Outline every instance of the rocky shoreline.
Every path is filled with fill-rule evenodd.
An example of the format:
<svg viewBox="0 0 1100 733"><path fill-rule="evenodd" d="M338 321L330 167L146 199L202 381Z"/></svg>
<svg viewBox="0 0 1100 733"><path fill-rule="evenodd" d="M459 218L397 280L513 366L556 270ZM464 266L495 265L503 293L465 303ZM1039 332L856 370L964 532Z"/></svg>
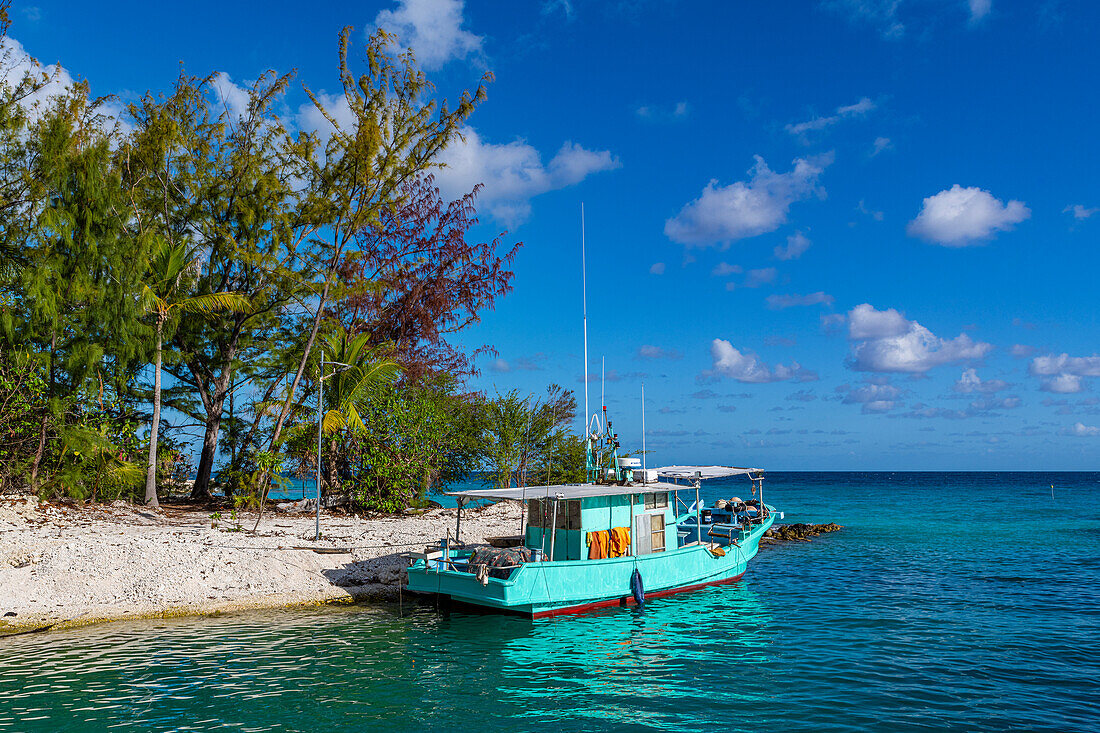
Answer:
<svg viewBox="0 0 1100 733"><path fill-rule="evenodd" d="M769 543L795 541L807 541L822 534L834 532L844 528L836 523L819 524L793 523L791 524L775 525L767 531L761 541L762 544Z"/></svg>

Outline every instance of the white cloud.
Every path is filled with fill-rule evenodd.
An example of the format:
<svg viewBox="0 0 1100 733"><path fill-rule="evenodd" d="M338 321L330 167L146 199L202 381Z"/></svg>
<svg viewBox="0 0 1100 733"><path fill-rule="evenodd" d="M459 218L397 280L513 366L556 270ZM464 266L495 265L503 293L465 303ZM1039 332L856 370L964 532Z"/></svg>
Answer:
<svg viewBox="0 0 1100 733"><path fill-rule="evenodd" d="M817 379L816 373L803 369L795 360L789 365L777 364L773 369L750 352L743 353L726 340L714 339L711 346L711 353L713 360L713 368L700 375L706 378L728 377L742 383L767 383L794 379L798 381L812 381Z"/></svg>
<svg viewBox="0 0 1100 733"><path fill-rule="evenodd" d="M893 148L892 142L889 138L880 136L875 139L872 146L871 156L873 157L885 151Z"/></svg>
<svg viewBox="0 0 1100 733"><path fill-rule="evenodd" d="M869 304L861 304L848 312L849 339L853 341L851 367L861 371L921 374L934 367L950 363L982 358L992 350L992 344L975 342L967 334L961 334L953 339L941 339L917 322L908 320L894 309L879 311Z"/></svg>
<svg viewBox="0 0 1100 733"><path fill-rule="evenodd" d="M299 129L316 132L323 145L335 130L331 122L311 100L299 106L295 119ZM336 95L330 95L322 91L315 94L317 100L324 108L326 113L346 132L354 131L357 123L356 115L351 109L346 97L342 94Z"/></svg>
<svg viewBox="0 0 1100 733"><path fill-rule="evenodd" d="M464 0L397 0L397 9L380 11L375 19L375 25L395 34L402 46L411 47L421 67L427 70L439 69L450 60L482 55L483 38L462 28Z"/></svg>
<svg viewBox="0 0 1100 733"><path fill-rule="evenodd" d="M803 253L809 249L812 243L808 238L803 235L800 231L796 231L795 233L787 237L787 243L786 247L780 246L776 246L773 251L774 256L778 259L784 261L799 258Z"/></svg>
<svg viewBox="0 0 1100 733"><path fill-rule="evenodd" d="M837 387L837 392L844 395L841 400L843 404L860 404L862 412L866 414L887 412L899 405L898 399L901 395L901 389L884 381L882 382L871 382L855 387L846 384Z"/></svg>
<svg viewBox="0 0 1100 733"><path fill-rule="evenodd" d="M849 312L849 338L855 340L890 338L900 336L908 332L911 323L896 310L892 308L883 311L879 311L869 304L865 303L857 306Z"/></svg>
<svg viewBox="0 0 1100 733"><path fill-rule="evenodd" d="M885 215L883 211L871 209L865 205L865 201L861 199L857 207L857 211L870 217L876 221L883 221Z"/></svg>
<svg viewBox="0 0 1100 733"><path fill-rule="evenodd" d="M635 113L637 117L644 120L656 122L664 122L680 120L686 118L690 113L690 105L685 101L680 101L668 108L658 105L642 105L635 108Z"/></svg>
<svg viewBox="0 0 1100 733"><path fill-rule="evenodd" d="M1100 435L1100 427L1084 425L1083 423L1077 422L1068 432L1073 435L1080 437L1094 437Z"/></svg>
<svg viewBox="0 0 1100 733"><path fill-rule="evenodd" d="M1030 216L1030 210L1021 201L1011 200L1005 205L986 191L976 187L963 188L956 183L951 188L924 199L922 209L916 218L909 223L908 230L909 235L951 247L965 247L991 237L998 230L1007 231Z"/></svg>
<svg viewBox="0 0 1100 733"><path fill-rule="evenodd" d="M1002 380L989 380L983 381L978 375L975 368L970 368L963 371L959 379L954 386L954 391L965 394L978 393L991 394L1008 388L1008 383Z"/></svg>
<svg viewBox="0 0 1100 733"><path fill-rule="evenodd" d="M9 36L0 37L0 81L14 91L28 78L34 78L39 88L21 99L20 104L31 121L41 119L58 98L71 92L76 84L70 73L58 64L42 65L26 51L19 41ZM128 132L130 127L121 104L114 100L106 100L96 110L100 116L99 126L109 133L117 124L121 132Z"/></svg>
<svg viewBox="0 0 1100 733"><path fill-rule="evenodd" d="M661 262L657 262L650 266L649 270L650 274L659 275L663 275L665 271L666 267L665 263Z"/></svg>
<svg viewBox="0 0 1100 733"><path fill-rule="evenodd" d="M1097 213L1100 209L1096 207L1092 208L1088 208L1080 204L1066 206L1062 213L1071 213L1076 220L1083 220L1088 218Z"/></svg>
<svg viewBox="0 0 1100 733"><path fill-rule="evenodd" d="M753 288L774 282L778 273L777 269L772 267L749 270L744 283L744 287Z"/></svg>
<svg viewBox="0 0 1100 733"><path fill-rule="evenodd" d="M684 206L676 216L666 221L664 232L671 240L687 245L703 246L756 236L776 229L786 222L791 204L814 195L824 197L824 190L817 185L818 178L832 161L832 153L812 158L795 160L789 173L776 173L770 170L762 157L755 156L755 165L750 171L751 179L720 187L717 180L711 180L698 198Z"/></svg>
<svg viewBox="0 0 1100 733"><path fill-rule="evenodd" d="M992 8L992 0L968 0L968 4L970 13L970 22L975 23L981 20L989 14Z"/></svg>
<svg viewBox="0 0 1100 733"><path fill-rule="evenodd" d="M245 117L248 111L249 97L249 90L234 83L226 72L217 72L213 78L212 86L215 96L225 112L233 118L239 119Z"/></svg>
<svg viewBox="0 0 1100 733"><path fill-rule="evenodd" d="M903 37L905 33L905 26L899 19L897 13L898 8L901 4L901 0L824 0L823 5L839 12L846 13L853 22L862 22L877 27L882 36L889 39L897 39Z"/></svg>
<svg viewBox="0 0 1100 733"><path fill-rule="evenodd" d="M1010 349L1011 355L1017 358L1026 358L1031 356L1036 351L1035 347L1021 344L1014 344Z"/></svg>
<svg viewBox="0 0 1100 733"><path fill-rule="evenodd" d="M1071 357L1066 353L1058 355L1051 354L1035 357L1029 367L1030 374L1041 378L1041 390L1063 394L1077 393L1085 390L1084 378L1100 377L1100 356L1082 357Z"/></svg>
<svg viewBox="0 0 1100 733"><path fill-rule="evenodd" d="M654 345L642 345L636 352L635 356L639 359L647 359L651 360L668 359L673 360L682 358L682 354L678 351L674 349L667 349Z"/></svg>
<svg viewBox="0 0 1100 733"><path fill-rule="evenodd" d="M785 128L787 132L795 136L804 137L806 133L819 131L836 124L848 118L865 115L876 108L876 104L869 98L863 97L857 102L850 105L838 107L833 115L822 117L816 117L808 121L794 124L787 124Z"/></svg>
<svg viewBox="0 0 1100 733"><path fill-rule="evenodd" d="M532 146L521 140L500 144L484 142L473 128L465 127L463 131L464 140L456 140L441 153L438 159L445 167L435 172L435 182L446 197L457 198L472 190L478 183L485 184L477 200L487 207L494 218L508 226L516 226L530 215L530 199L540 194L574 185L593 173L615 169L622 165L609 151L591 151L571 142L565 142L548 164L543 164L540 153Z"/></svg>
<svg viewBox="0 0 1100 733"><path fill-rule="evenodd" d="M822 291L819 291L805 295L794 294L792 295L782 295L774 294L767 297L766 301L770 309L783 309L796 306L808 306L822 304L831 306L834 301L833 296L827 294Z"/></svg>
<svg viewBox="0 0 1100 733"><path fill-rule="evenodd" d="M732 274L739 274L743 272L743 268L739 265L727 263L723 261L718 264L712 271L712 276L726 276Z"/></svg>

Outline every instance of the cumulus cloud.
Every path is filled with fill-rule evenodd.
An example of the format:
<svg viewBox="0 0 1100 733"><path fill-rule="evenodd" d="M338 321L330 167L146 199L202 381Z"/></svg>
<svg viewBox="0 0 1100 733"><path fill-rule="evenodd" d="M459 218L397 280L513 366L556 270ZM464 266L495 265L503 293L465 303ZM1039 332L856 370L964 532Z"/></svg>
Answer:
<svg viewBox="0 0 1100 733"><path fill-rule="evenodd" d="M917 322L907 319L895 309L877 310L869 304L861 304L848 312L849 338L853 343L850 365L858 371L921 374L934 367L950 363L982 358L992 350L992 344L973 341L967 334L961 334L953 339L941 339Z"/></svg>
<svg viewBox="0 0 1100 733"><path fill-rule="evenodd" d="M312 100L299 106L295 119L296 123L301 130L316 132L323 145L335 130L330 118L343 130L349 132L355 129L357 122L356 114L351 110L346 97L342 94L336 95L330 95L322 91L315 94L317 101L325 108L323 113Z"/></svg>
<svg viewBox="0 0 1100 733"><path fill-rule="evenodd" d="M786 261L799 258L803 253L809 249L812 242L799 231L787 237L787 243L786 247L780 246L776 246L773 251L774 256L779 260Z"/></svg>
<svg viewBox="0 0 1100 733"><path fill-rule="evenodd" d="M992 8L992 0L968 0L971 24L977 23L989 14Z"/></svg>
<svg viewBox="0 0 1100 733"><path fill-rule="evenodd" d="M805 295L794 294L788 295L782 295L774 294L767 297L766 300L769 308L775 310L798 306L808 306L821 304L826 305L831 305L834 301L833 296L827 294L822 291L819 291Z"/></svg>
<svg viewBox="0 0 1100 733"><path fill-rule="evenodd" d="M1076 220L1083 220L1088 218L1100 211L1099 207L1089 208L1081 204L1069 205L1063 209L1063 213L1071 213Z"/></svg>
<svg viewBox="0 0 1100 733"><path fill-rule="evenodd" d="M777 364L774 369L750 352L741 352L728 341L721 339L713 339L711 347L713 365L712 369L701 373L704 379L730 378L743 383L765 383L790 380L803 381L813 381L818 378L816 373L803 369L795 360L789 365Z"/></svg>
<svg viewBox="0 0 1100 733"><path fill-rule="evenodd" d="M619 160L608 151L590 151L575 143L565 142L548 164L543 164L539 151L522 140L501 144L485 142L473 128L467 127L462 130L464 139L455 141L442 152L437 160L445 166L435 172L435 181L445 196L455 199L472 190L478 183L485 184L479 195L479 202L487 207L494 218L508 226L516 226L530 215L530 199L537 195L577 184L593 173L616 169L621 165Z"/></svg>
<svg viewBox="0 0 1100 733"><path fill-rule="evenodd" d="M1002 380L987 380L983 381L978 375L975 368L970 368L963 371L959 379L955 384L953 388L956 392L964 394L978 393L991 394L1008 388L1009 384Z"/></svg>
<svg viewBox="0 0 1100 733"><path fill-rule="evenodd" d="M749 270L743 283L744 287L753 288L759 287L762 285L774 282L778 274L777 268L772 267Z"/></svg>
<svg viewBox="0 0 1100 733"><path fill-rule="evenodd" d="M1017 358L1026 358L1032 356L1036 351L1035 347L1021 344L1014 344L1010 349L1011 355Z"/></svg>
<svg viewBox="0 0 1100 733"><path fill-rule="evenodd" d="M1100 436L1100 427L1086 425L1078 421L1073 427L1068 429L1065 433L1079 437L1091 437Z"/></svg>
<svg viewBox="0 0 1100 733"><path fill-rule="evenodd" d="M841 395L841 402L845 404L859 404L864 414L886 413L892 410L900 404L901 389L885 381L873 381L860 385L854 386L847 384L841 385L836 388L836 392Z"/></svg>
<svg viewBox="0 0 1100 733"><path fill-rule="evenodd" d="M1028 373L1041 379L1040 390L1064 394L1083 392L1086 386L1083 380L1087 378L1100 377L1100 356L1080 357L1070 357L1066 352L1059 355L1050 354L1033 358Z"/></svg>
<svg viewBox="0 0 1100 733"><path fill-rule="evenodd" d="M907 226L909 235L949 247L966 247L990 238L998 231L1009 231L1017 224L1029 218L1031 212L1023 202L1011 199L1006 205L986 191L976 187L964 188L955 183L951 188L924 199L921 211Z"/></svg>
<svg viewBox="0 0 1100 733"><path fill-rule="evenodd" d="M743 272L743 268L739 265L727 263L723 261L716 265L711 274L714 276L726 276L732 274L739 274Z"/></svg>
<svg viewBox="0 0 1100 733"><path fill-rule="evenodd" d="M30 120L39 120L59 98L73 91L75 82L71 74L59 64L43 65L28 53L19 41L9 36L5 36L0 39L0 83L6 84L11 90L18 90L27 79L34 79L38 88L33 93L23 96L19 103ZM123 132L129 131L130 126L125 117L123 107L112 98L102 101L97 110L99 117L97 124L105 131L111 131L117 126Z"/></svg>
<svg viewBox="0 0 1100 733"><path fill-rule="evenodd" d="M786 222L790 207L793 203L815 195L823 197L825 192L818 184L818 179L832 160L832 154L794 161L792 170L786 173L774 173L759 155L747 181L739 181L720 187L717 180L711 180L697 199L685 205L677 215L665 221L664 233L672 240L690 246L702 246L733 241L773 231Z"/></svg>
<svg viewBox="0 0 1100 733"><path fill-rule="evenodd" d="M820 131L832 126L848 118L862 116L875 109L877 105L869 97L863 97L854 104L838 107L833 115L821 117L816 117L810 120L794 124L789 124L785 126L786 131L792 135L803 138L807 133Z"/></svg>
<svg viewBox="0 0 1100 733"><path fill-rule="evenodd" d="M397 0L397 8L392 10L381 10L375 18L375 25L395 34L403 46L412 48L419 64L426 70L438 69L451 60L469 57L481 57L483 38L462 28L463 20L464 0Z"/></svg>

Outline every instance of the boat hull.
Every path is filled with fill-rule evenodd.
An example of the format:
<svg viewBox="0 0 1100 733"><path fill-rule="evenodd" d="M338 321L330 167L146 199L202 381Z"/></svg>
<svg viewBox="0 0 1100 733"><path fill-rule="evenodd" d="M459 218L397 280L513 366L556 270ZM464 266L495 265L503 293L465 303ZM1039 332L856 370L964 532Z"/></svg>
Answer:
<svg viewBox="0 0 1100 733"><path fill-rule="evenodd" d="M408 570L408 589L413 592L437 594L458 602L497 611L537 618L633 604L630 579L636 569L641 576L646 600L736 581L743 577L748 563L757 553L759 539L772 523L771 517L740 538L737 545L726 545L716 552L708 545L695 544L664 552L608 559L528 563L514 570L508 579L489 578L483 585L471 573L431 567L421 561Z"/></svg>

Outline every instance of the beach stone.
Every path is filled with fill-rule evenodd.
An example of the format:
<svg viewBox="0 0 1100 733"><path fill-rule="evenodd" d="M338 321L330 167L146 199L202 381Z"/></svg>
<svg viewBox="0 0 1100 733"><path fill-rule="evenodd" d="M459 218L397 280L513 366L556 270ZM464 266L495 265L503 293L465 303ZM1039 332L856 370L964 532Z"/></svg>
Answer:
<svg viewBox="0 0 1100 733"><path fill-rule="evenodd" d="M843 527L835 523L820 524L798 523L774 526L765 533L764 538L776 541L808 541L812 538L822 534L834 532L839 530Z"/></svg>

